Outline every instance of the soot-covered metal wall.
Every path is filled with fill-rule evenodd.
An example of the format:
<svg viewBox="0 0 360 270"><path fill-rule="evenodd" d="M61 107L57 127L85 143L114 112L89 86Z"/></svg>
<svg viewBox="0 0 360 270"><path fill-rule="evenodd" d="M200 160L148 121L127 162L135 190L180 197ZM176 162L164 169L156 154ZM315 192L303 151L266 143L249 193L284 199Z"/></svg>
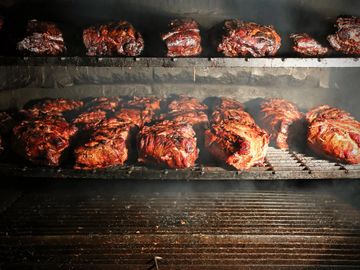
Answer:
<svg viewBox="0 0 360 270"><path fill-rule="evenodd" d="M204 98L211 96L229 96L245 102L256 98L275 97L281 97L296 102L301 108L306 109L322 104L328 104L338 106L349 111L357 117L360 117L360 113L358 109L359 91L358 91L360 68L250 68L246 67L220 68L199 67L185 68L150 67L130 68L124 67L56 66L2 66L0 70L1 81L0 102L0 109L6 109L10 107L20 107L28 101L32 99L47 97L57 97L80 98L91 96L145 95L167 96L171 94L186 94Z"/></svg>

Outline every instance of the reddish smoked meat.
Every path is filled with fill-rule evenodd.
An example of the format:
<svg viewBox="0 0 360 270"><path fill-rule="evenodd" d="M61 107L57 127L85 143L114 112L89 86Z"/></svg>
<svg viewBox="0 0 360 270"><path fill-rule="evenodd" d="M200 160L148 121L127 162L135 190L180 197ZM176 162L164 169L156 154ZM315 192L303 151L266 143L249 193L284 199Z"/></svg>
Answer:
<svg viewBox="0 0 360 270"><path fill-rule="evenodd" d="M128 108L136 108L145 110L149 110L156 111L160 110L160 104L161 100L159 98L155 97L144 97L134 96L134 97L126 102L124 102L123 107Z"/></svg>
<svg viewBox="0 0 360 270"><path fill-rule="evenodd" d="M199 110L200 111L204 111L208 109L208 107L197 99L196 98L183 95L180 95L180 96L170 102L168 106L168 110L171 112L181 111L195 111Z"/></svg>
<svg viewBox="0 0 360 270"><path fill-rule="evenodd" d="M80 126L82 130L88 130L96 128L105 118L106 120L106 112L101 110L97 110L95 111L90 111L84 112L77 116L73 121L73 123L78 125Z"/></svg>
<svg viewBox="0 0 360 270"><path fill-rule="evenodd" d="M262 164L266 155L269 141L269 137L266 132L254 124L251 125L232 120L226 120L219 123L211 125L213 126L205 132L205 145L208 151L217 159L239 170L245 170L255 165Z"/></svg>
<svg viewBox="0 0 360 270"><path fill-rule="evenodd" d="M79 109L84 105L82 101L73 100L67 99L60 98L56 99L50 99L43 101L40 102L36 104L24 112L30 117L39 117L53 115L58 116L62 116L63 112L71 111Z"/></svg>
<svg viewBox="0 0 360 270"><path fill-rule="evenodd" d="M98 125L96 130L92 133L89 140L85 144L78 147L75 150L76 163L74 167L76 169L88 170L106 168L117 166L122 166L128 158L128 149L129 127L126 123L119 121L115 118L111 118L103 121Z"/></svg>
<svg viewBox="0 0 360 270"><path fill-rule="evenodd" d="M122 108L122 109L115 113L115 117L121 121L125 122L123 123L128 123L132 126L136 126L140 128L145 124L151 122L154 113L150 110L144 110L136 108Z"/></svg>
<svg viewBox="0 0 360 270"><path fill-rule="evenodd" d="M261 102L260 119L260 126L266 130L271 136L271 140L273 140L278 148L283 149L289 149L289 144L294 145L296 140L297 136L300 136L303 132L301 129L303 128L302 121L304 116L298 109L294 103L281 99L269 99Z"/></svg>
<svg viewBox="0 0 360 270"><path fill-rule="evenodd" d="M323 46L317 41L309 35L305 33L302 33L298 34L294 34L290 35L290 38L293 39L294 44L293 49L300 54L305 56L316 57L325 55L328 51L328 48L327 48Z"/></svg>
<svg viewBox="0 0 360 270"><path fill-rule="evenodd" d="M246 112L241 109L225 109L223 110L218 110L213 112L212 115L212 122L215 123L219 123L226 120L234 120L240 123L246 124L249 125L255 124L255 123L254 119L250 116L250 114Z"/></svg>
<svg viewBox="0 0 360 270"><path fill-rule="evenodd" d="M27 120L22 122L13 128L13 136L14 134L13 146L14 150L21 156L32 163L37 164L51 166L59 166L61 162L65 150L69 147L71 138L74 136L77 131L76 127L69 124L63 118L52 116L34 120Z"/></svg>
<svg viewBox="0 0 360 270"><path fill-rule="evenodd" d="M240 102L236 100L230 98L222 97L218 97L214 102L212 107L213 111L224 110L229 109L244 110L244 105Z"/></svg>
<svg viewBox="0 0 360 270"><path fill-rule="evenodd" d="M222 38L222 42L218 46L217 50L225 55L229 57L244 56L250 54L255 57L274 56L281 46L281 39L278 33L274 30L273 26L267 26L261 25L251 22L244 22L240 20L227 20L224 24L224 29L225 33Z"/></svg>
<svg viewBox="0 0 360 270"><path fill-rule="evenodd" d="M307 113L306 118L309 124L308 129L307 141L310 148L316 153L325 157L342 162L353 164L357 164L360 163L360 123L356 120L348 113L337 108L334 108L326 105L315 108Z"/></svg>
<svg viewBox="0 0 360 270"><path fill-rule="evenodd" d="M196 145L197 139L196 141L195 132L190 124L178 123L166 120L151 126L144 126L139 133L139 141L138 146L139 156L138 161L147 164L154 164L166 166L170 168L186 168L193 167L198 157L199 151Z"/></svg>
<svg viewBox="0 0 360 270"><path fill-rule="evenodd" d="M118 21L120 22L115 22L104 25L89 27L83 31L83 41L85 46L87 50L87 55L92 56L103 56L101 55L108 56L114 55L129 56L136 56L140 55L144 48L144 42L142 37L140 33L136 31L134 27L130 23L126 21Z"/></svg>
<svg viewBox="0 0 360 270"><path fill-rule="evenodd" d="M201 126L205 127L208 123L209 121L207 116L204 112L200 111L174 111L167 114L162 115L161 118L163 120L165 119L170 120L177 123L186 123L195 126Z"/></svg>
<svg viewBox="0 0 360 270"><path fill-rule="evenodd" d="M90 103L89 111L94 111L99 110L110 111L114 112L117 108L118 109L121 104L121 98L117 97L109 97L111 98L105 97L96 97L98 98L94 98Z"/></svg>
<svg viewBox="0 0 360 270"><path fill-rule="evenodd" d="M354 55L360 55L360 18L356 17L339 17L336 22L337 31L334 35L329 35L327 38L331 46L337 51L341 52L345 54Z"/></svg>
<svg viewBox="0 0 360 270"><path fill-rule="evenodd" d="M209 153L217 159L239 170L245 170L255 165L259 165L263 163L267 150L269 142L269 135L263 130L256 125L254 120L250 115L250 114L244 111L244 106L238 101L231 99L222 97L215 100L213 107L215 110L212 114L212 123L211 128L205 131L205 146Z"/></svg>
<svg viewBox="0 0 360 270"><path fill-rule="evenodd" d="M192 19L178 19L172 20L169 26L170 27L170 31L162 36L162 38L165 42L168 50L166 55L170 57L189 56L195 56L200 54L202 50L201 44L201 40L200 31L197 22Z"/></svg>
<svg viewBox="0 0 360 270"><path fill-rule="evenodd" d="M35 20L30 20L27 25L27 36L21 41L17 45L17 49L21 51L26 51L33 54L40 55L50 55L54 56L62 54L66 49L63 38L62 33L58 27L54 23L48 22L42 22Z"/></svg>

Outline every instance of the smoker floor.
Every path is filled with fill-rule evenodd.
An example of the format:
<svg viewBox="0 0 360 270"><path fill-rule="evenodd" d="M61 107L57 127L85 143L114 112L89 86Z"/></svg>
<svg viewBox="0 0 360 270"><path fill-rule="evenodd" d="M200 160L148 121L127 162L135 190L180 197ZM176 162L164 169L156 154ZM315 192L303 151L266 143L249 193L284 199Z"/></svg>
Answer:
<svg viewBox="0 0 360 270"><path fill-rule="evenodd" d="M234 169L221 167L214 165L198 165L191 169L177 170L153 168L139 165L130 165L119 168L115 168L103 170L84 171L67 168L54 168L23 166L12 164L0 164L0 173L5 176L12 177L47 178L68 179L140 179L157 180L161 179L168 180L210 180L214 179L219 180L271 180L280 179L284 180L299 179L360 179L360 165L345 165L321 159L302 153L291 151L285 151L270 147L266 159L265 165L260 167L254 167L247 171L235 171Z"/></svg>
<svg viewBox="0 0 360 270"><path fill-rule="evenodd" d="M259 190L239 190L219 192L172 191L140 193L122 192L113 188L106 191L78 192L66 192L55 189L44 192L26 192L0 214L0 269L185 269L287 269L292 266L296 269L349 268L360 269L360 210L330 192L321 191Z"/></svg>

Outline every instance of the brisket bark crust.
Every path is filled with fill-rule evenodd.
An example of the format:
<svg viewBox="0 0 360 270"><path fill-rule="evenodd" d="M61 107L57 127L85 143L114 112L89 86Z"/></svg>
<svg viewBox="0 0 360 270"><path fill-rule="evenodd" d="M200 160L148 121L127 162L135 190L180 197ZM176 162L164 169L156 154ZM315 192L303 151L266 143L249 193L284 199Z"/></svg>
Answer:
<svg viewBox="0 0 360 270"><path fill-rule="evenodd" d="M360 123L356 120L348 113L342 110L325 105L313 109L307 113L306 118L309 124L308 129L307 141L310 148L316 153L327 158L347 163L354 164L360 163Z"/></svg>
<svg viewBox="0 0 360 270"><path fill-rule="evenodd" d="M335 26L337 27L337 31L334 35L329 35L327 38L331 46L337 51L341 52L345 54L354 55L360 55L360 18L356 17L339 17L336 22Z"/></svg>
<svg viewBox="0 0 360 270"><path fill-rule="evenodd" d="M83 31L83 41L85 46L87 50L87 55L92 56L110 56L114 55L129 56L136 56L140 55L144 48L144 41L141 34L127 21L120 21L98 26L93 26L88 28Z"/></svg>
<svg viewBox="0 0 360 270"><path fill-rule="evenodd" d="M115 118L111 118L102 121L93 132L87 142L75 149L75 154L76 162L74 168L86 170L106 168L117 166L122 166L128 158L128 144L130 127L128 123L120 121Z"/></svg>
<svg viewBox="0 0 360 270"><path fill-rule="evenodd" d="M305 129L303 125L303 115L298 109L295 104L286 100L280 99L269 99L262 102L260 106L261 107L259 116L260 126L266 130L271 136L271 139L279 149L288 149L290 144L292 146L299 145L299 141L304 133Z"/></svg>
<svg viewBox="0 0 360 270"><path fill-rule="evenodd" d="M38 118L31 120L26 120L17 125L13 129L13 147L16 152L25 159L35 164L51 166L59 166L64 157L65 150L67 150L70 145L70 141L77 131L77 128L67 122L63 118L56 116L50 116L42 118Z"/></svg>
<svg viewBox="0 0 360 270"><path fill-rule="evenodd" d="M27 25L27 36L21 41L17 45L17 49L20 51L25 51L37 55L50 55L54 56L62 54L66 49L63 38L61 30L54 23L50 22L45 22L34 20L30 20Z"/></svg>
<svg viewBox="0 0 360 270"><path fill-rule="evenodd" d="M215 101L213 109L217 109L212 114L211 125L210 129L206 130L205 135L205 147L214 158L231 166L239 170L249 169L251 167L263 163L267 150L269 142L269 135L263 130L256 125L254 120L248 113L243 110L243 105L238 101L227 98L220 98Z"/></svg>
<svg viewBox="0 0 360 270"><path fill-rule="evenodd" d="M198 157L199 151L196 145L197 141L194 130L191 125L183 123L178 123L166 120L165 121L149 126L145 126L140 130L138 144L138 150L139 154L138 161L147 164L155 164L165 166L171 168L186 168L193 167Z"/></svg>
<svg viewBox="0 0 360 270"><path fill-rule="evenodd" d="M290 37L293 41L294 43L293 50L304 56L316 57L323 56L328 52L328 48L327 48L323 46L311 36L305 33L300 33L298 34L291 34Z"/></svg>
<svg viewBox="0 0 360 270"><path fill-rule="evenodd" d="M163 42L165 41L167 48L167 56L171 57L186 56L194 56L198 55L202 52L200 31L197 22L192 19L188 18L186 19L176 19L171 21L169 27L170 29L168 33L162 35Z"/></svg>
<svg viewBox="0 0 360 270"><path fill-rule="evenodd" d="M255 57L274 56L281 46L281 39L279 35L272 26L259 25L259 24L252 22L243 22L243 21L234 19L225 21L224 26L224 33L222 40L218 46L217 50L226 56L231 57L251 55Z"/></svg>

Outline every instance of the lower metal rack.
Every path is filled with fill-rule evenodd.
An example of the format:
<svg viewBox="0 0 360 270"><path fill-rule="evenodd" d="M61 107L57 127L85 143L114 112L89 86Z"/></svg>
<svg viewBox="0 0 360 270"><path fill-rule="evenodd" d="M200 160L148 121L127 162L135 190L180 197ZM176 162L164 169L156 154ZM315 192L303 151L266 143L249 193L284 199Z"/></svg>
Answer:
<svg viewBox="0 0 360 270"><path fill-rule="evenodd" d="M163 169L134 165L102 170L83 171L66 168L30 167L11 164L0 164L0 173L5 176L12 177L38 178L79 179L117 179L180 180L269 180L313 179L360 179L360 165L345 165L309 156L298 152L281 150L270 147L266 159L265 165L260 167L254 167L247 171L238 171L226 168L215 166L206 166L198 165L191 169Z"/></svg>

